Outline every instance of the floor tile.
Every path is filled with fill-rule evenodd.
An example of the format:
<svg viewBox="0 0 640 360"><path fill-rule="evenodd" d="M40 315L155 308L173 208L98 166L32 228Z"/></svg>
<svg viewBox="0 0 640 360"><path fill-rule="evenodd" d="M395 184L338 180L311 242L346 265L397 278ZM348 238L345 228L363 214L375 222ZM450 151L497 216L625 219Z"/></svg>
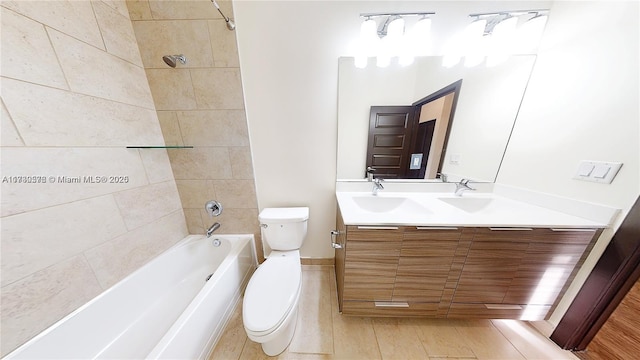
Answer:
<svg viewBox="0 0 640 360"><path fill-rule="evenodd" d="M337 294L334 269L330 266L304 265L303 270L303 284L297 328L291 344L283 353L275 357L264 355L260 344L247 339L242 323L241 303L239 304L209 360L245 359L250 360L270 359L291 360L316 360L339 359L352 360L389 359L460 360L485 359L531 360L538 359L578 359L571 353L560 349L533 326L525 322L497 320L435 319L376 318L344 316L338 312Z"/></svg>
<svg viewBox="0 0 640 360"><path fill-rule="evenodd" d="M493 360L498 359L503 359L516 360L525 359L522 355L493 325L490 320L471 320L458 324L456 328L478 359L489 359Z"/></svg>
<svg viewBox="0 0 640 360"><path fill-rule="evenodd" d="M309 269L305 267L302 280L302 292L299 307L298 322L295 334L289 347L289 351L294 353L333 354L333 339L331 293L330 281L331 281L329 269L315 268Z"/></svg>
<svg viewBox="0 0 640 360"><path fill-rule="evenodd" d="M427 353L423 347L415 327L404 319L400 318L377 318L373 320L373 325L380 350L383 359L424 359L428 358Z"/></svg>
<svg viewBox="0 0 640 360"><path fill-rule="evenodd" d="M420 339L430 358L439 357L469 357L473 358L476 356L466 343L465 339L459 333L456 328L456 324L460 323L459 321L446 319L424 319L417 324L417 329Z"/></svg>
<svg viewBox="0 0 640 360"><path fill-rule="evenodd" d="M569 351L563 350L555 346L553 342L539 333L531 326L526 323L514 320L492 320L493 325L502 333L502 335L510 341L513 346L517 348L520 353L524 355L526 359L552 359L556 360L565 359L578 359Z"/></svg>

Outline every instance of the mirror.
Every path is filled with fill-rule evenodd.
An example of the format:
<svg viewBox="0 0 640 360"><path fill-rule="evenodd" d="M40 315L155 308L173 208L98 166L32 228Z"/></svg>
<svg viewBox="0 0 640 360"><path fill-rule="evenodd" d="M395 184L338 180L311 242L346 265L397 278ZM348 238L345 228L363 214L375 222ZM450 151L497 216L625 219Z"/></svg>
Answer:
<svg viewBox="0 0 640 360"><path fill-rule="evenodd" d="M454 116L449 124L450 132L442 150L443 162L438 172L446 174L450 180L465 178L481 182L494 182L499 169L535 59L535 55L518 55L499 65L493 67L479 66L468 68L461 63L451 68L442 67L442 57L420 57L410 66L391 65L385 69L370 65L363 69L354 67L354 58L344 57L339 59L337 170L337 180L361 179L365 178L370 112L372 106L398 106L409 105L457 81L462 80Z"/></svg>

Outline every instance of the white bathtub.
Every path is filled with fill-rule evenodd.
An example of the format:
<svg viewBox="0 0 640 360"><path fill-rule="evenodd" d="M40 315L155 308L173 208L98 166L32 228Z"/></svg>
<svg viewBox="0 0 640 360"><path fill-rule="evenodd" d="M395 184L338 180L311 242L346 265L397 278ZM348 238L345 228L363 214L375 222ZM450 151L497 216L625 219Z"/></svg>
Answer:
<svg viewBox="0 0 640 360"><path fill-rule="evenodd" d="M189 359L206 358L219 338L248 280L257 266L253 235L222 235L209 238L192 234L100 295L50 327L8 355L6 359L158 359ZM214 239L220 240L220 247L213 246Z"/></svg>

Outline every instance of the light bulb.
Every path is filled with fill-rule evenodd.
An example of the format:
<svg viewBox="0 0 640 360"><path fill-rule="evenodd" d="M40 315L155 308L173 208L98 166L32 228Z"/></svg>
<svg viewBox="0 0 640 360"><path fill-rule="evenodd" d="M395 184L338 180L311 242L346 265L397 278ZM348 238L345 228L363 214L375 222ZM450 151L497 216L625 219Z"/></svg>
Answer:
<svg viewBox="0 0 640 360"><path fill-rule="evenodd" d="M399 17L390 22L388 25L387 30L387 37L396 38L397 38L401 37L404 33L404 19L403 19Z"/></svg>
<svg viewBox="0 0 640 360"><path fill-rule="evenodd" d="M513 52L513 41L516 30L516 26L518 21L518 17L507 17L495 26L491 34L490 43L488 47L487 61L486 66L495 66L506 61Z"/></svg>
<svg viewBox="0 0 640 360"><path fill-rule="evenodd" d="M426 17L419 20L414 26L411 33L410 45L414 50L415 55L422 56L429 55L430 48L431 46L430 39L431 19Z"/></svg>
<svg viewBox="0 0 640 360"><path fill-rule="evenodd" d="M375 21L371 19L366 19L361 25L361 30L360 35L362 39L367 39L373 37L377 37L377 25Z"/></svg>

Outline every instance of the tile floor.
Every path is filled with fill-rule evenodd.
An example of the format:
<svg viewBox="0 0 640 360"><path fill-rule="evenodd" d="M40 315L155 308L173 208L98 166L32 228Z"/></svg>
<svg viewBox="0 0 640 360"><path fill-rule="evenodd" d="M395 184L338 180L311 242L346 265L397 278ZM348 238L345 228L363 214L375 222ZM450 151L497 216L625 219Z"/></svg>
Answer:
<svg viewBox="0 0 640 360"><path fill-rule="evenodd" d="M303 280L297 328L293 339L287 350L275 358L308 360L323 359L478 359L578 359L574 355L561 349L526 322L506 320L458 320L436 319L380 318L364 318L343 316L338 313L335 279L333 266L305 265L303 269ZM267 359L271 358L263 353L260 346L247 338L242 325L241 304L239 304L212 354L210 359Z"/></svg>

